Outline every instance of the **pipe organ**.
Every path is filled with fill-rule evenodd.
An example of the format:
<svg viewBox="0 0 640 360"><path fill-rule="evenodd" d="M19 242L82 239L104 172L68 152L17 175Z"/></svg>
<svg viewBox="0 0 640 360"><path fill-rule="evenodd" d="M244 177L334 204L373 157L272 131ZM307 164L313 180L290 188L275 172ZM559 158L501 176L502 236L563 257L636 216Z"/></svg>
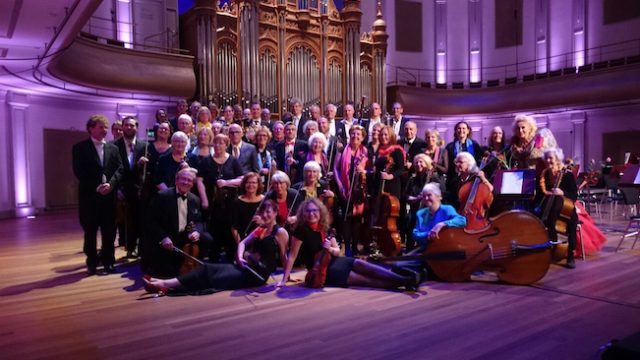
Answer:
<svg viewBox="0 0 640 360"><path fill-rule="evenodd" d="M336 104L340 115L345 102L352 101L357 103L363 95L367 97L367 103L378 101L383 107L386 96L385 71L387 38L385 22L378 2L378 15L371 32L360 33L361 15L360 0L345 0L344 10L338 12L332 0L232 0L220 6L219 1L196 0L194 6L181 17L182 44L195 55L195 69L198 81L196 98L204 103L212 101L221 106L240 104L245 107L252 101L258 101L276 117L280 117L293 97L300 99L306 112L313 103L322 106L328 103Z"/></svg>

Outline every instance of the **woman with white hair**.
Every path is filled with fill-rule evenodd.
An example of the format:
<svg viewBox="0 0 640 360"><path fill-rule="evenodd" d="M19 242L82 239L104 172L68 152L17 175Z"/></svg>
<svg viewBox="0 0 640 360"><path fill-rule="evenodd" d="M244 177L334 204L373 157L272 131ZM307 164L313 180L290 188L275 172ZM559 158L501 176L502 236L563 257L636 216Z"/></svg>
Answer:
<svg viewBox="0 0 640 360"><path fill-rule="evenodd" d="M510 166L520 169L534 169L538 168L538 174L542 169L543 165L542 158L545 146L545 140L543 136L537 132L538 128L534 118L526 115L520 115L515 118L512 130L513 132L507 157Z"/></svg>
<svg viewBox="0 0 640 360"><path fill-rule="evenodd" d="M323 174L321 165L315 161L307 161L305 164L301 172L303 173L303 181L296 183L291 187L299 192L299 197L303 200L307 200L313 198L317 198L321 200L329 210L331 213L332 212L335 195L330 189L329 183L322 178L322 174ZM331 217L330 222L333 223L333 217Z"/></svg>
<svg viewBox="0 0 640 360"><path fill-rule="evenodd" d="M466 229L475 230L488 226L487 213L493 201L493 186L487 179L482 171L478 167L474 158L470 153L462 152L456 156L455 161L456 170L460 178L460 188L457 190L459 202L459 212L468 219ZM473 198L470 201L472 190L476 179L478 179L477 188Z"/></svg>
<svg viewBox="0 0 640 360"><path fill-rule="evenodd" d="M326 147L327 143L327 139L325 135L320 132L316 132L309 137L308 141L308 145L309 149L303 159L299 164L299 169L298 171L299 177L297 181L302 181L303 168L308 161L313 161L319 164L321 168L321 173L326 174L330 171L329 166L329 160L324 151Z"/></svg>
<svg viewBox="0 0 640 360"><path fill-rule="evenodd" d="M554 148L544 151L544 159L546 166L539 179L538 186L539 193L545 196L542 206L542 215L549 234L549 238L553 240L557 239L556 221L560 220L566 223L566 233L568 240L568 252L567 256L566 267L571 269L575 268L574 253L576 246L576 234L578 217L574 206L571 212L569 219L560 219L560 211L564 206L557 207L548 201L554 202L558 200L557 196L561 196L575 203L578 196L578 191L575 178L570 171L565 171L563 164L564 157L561 149Z"/></svg>
<svg viewBox="0 0 640 360"><path fill-rule="evenodd" d="M159 192L175 185L175 174L183 167L194 167L196 163L195 156L187 154L187 147L189 142L189 138L184 132L178 131L171 136L171 152L165 154L159 157L155 172L153 178L153 182Z"/></svg>
<svg viewBox="0 0 640 360"><path fill-rule="evenodd" d="M428 244L429 240L437 239L440 231L447 227L464 227L466 224L466 219L462 216L458 214L452 206L441 203L442 199L442 195L439 183L427 183L422 190L421 199L423 207L416 214L416 218L417 222L413 231L413 238L419 246L418 250L423 253Z"/></svg>
<svg viewBox="0 0 640 360"><path fill-rule="evenodd" d="M291 188L291 182L289 177L284 171L275 171L271 179L271 188L266 197L276 202L278 206L277 222L280 226L291 225L296 222L296 216L295 216L298 206L302 201L297 190Z"/></svg>

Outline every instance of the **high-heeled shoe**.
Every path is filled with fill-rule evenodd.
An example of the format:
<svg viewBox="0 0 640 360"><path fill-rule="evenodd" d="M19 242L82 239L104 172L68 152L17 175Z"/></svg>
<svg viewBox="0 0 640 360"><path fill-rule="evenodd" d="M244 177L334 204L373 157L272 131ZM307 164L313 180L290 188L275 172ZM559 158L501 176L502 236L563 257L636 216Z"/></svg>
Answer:
<svg viewBox="0 0 640 360"><path fill-rule="evenodd" d="M159 293L166 294L169 290L169 288L161 286L151 283L151 279L152 279L150 275L144 275L143 277L144 285L144 289L149 293Z"/></svg>

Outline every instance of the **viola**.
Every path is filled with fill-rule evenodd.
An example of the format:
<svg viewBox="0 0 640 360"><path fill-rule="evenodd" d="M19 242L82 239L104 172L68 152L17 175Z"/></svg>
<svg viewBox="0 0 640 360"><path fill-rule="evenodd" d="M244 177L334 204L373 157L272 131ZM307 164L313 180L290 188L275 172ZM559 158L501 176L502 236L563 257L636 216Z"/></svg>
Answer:
<svg viewBox="0 0 640 360"><path fill-rule="evenodd" d="M424 254L430 267L436 276L444 281L457 282L468 280L471 274L478 270L486 270L495 271L499 279L507 283L524 285L533 283L541 279L548 271L551 261L551 248L544 224L532 214L524 211L513 210L501 214L491 220L487 227L477 232L459 228L447 228L441 231L438 238L430 242ZM465 256L450 258L448 254L463 252Z"/></svg>
<svg viewBox="0 0 640 360"><path fill-rule="evenodd" d="M305 286L312 288L322 288L325 284L328 268L331 261L331 255L328 249L323 247L316 255L314 260L314 264L312 268L307 271L305 278ZM326 237L322 236L324 240L328 240L335 236L335 232L332 228Z"/></svg>

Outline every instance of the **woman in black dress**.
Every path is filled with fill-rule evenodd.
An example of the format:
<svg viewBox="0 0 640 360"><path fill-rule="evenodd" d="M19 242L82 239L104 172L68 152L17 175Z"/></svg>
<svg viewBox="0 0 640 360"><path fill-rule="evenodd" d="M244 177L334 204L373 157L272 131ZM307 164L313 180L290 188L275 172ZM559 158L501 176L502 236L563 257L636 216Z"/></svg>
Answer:
<svg viewBox="0 0 640 360"><path fill-rule="evenodd" d="M153 182L159 192L175 186L175 177L178 171L183 166L189 165L191 168L194 161L193 156L187 154L186 148L189 141L188 137L184 132L178 131L171 136L171 151L164 154L159 157L153 178Z"/></svg>
<svg viewBox="0 0 640 360"><path fill-rule="evenodd" d="M371 184L369 188L369 194L375 197L382 192L388 193L400 199L401 195L401 187L402 185L401 178L406 171L404 166L406 155L402 147L397 145L396 136L392 129L384 124L379 133L380 146L377 151L377 155L373 164Z"/></svg>
<svg viewBox="0 0 640 360"><path fill-rule="evenodd" d="M209 230L214 238L214 242L210 256L211 261L217 261L224 246L228 260L235 253L236 243L233 239L230 226L232 222L231 215L231 203L237 196L237 188L242 180L242 170L238 160L227 153L230 138L223 134L217 134L213 140L214 156L203 158L198 165L197 186L203 210L208 210L209 216Z"/></svg>
<svg viewBox="0 0 640 360"><path fill-rule="evenodd" d="M563 196L570 199L574 204L578 196L578 190L574 176L570 171L566 171L563 165L564 156L561 149L547 149L543 155L546 166L541 175L538 184L538 192L545 197L541 207L543 220L549 233L549 238L557 241L556 222L561 215L557 213L550 213L547 209L553 210L554 206L546 203L553 201L555 196ZM576 236L578 217L574 206L571 212L570 217L566 223L566 229L568 244L568 250L566 264L565 266L570 269L575 269L574 251L576 247Z"/></svg>
<svg viewBox="0 0 640 360"><path fill-rule="evenodd" d="M407 269L396 268L397 273L374 264L362 260L339 256L340 248L335 238L327 235L329 229L328 218L328 209L316 198L303 201L298 211L296 226L292 234L292 241L289 256L282 279L276 286L284 286L290 274L296 259L299 253L307 270L312 268L317 254L324 249L330 253L331 261L328 267L325 286L338 287L360 286L393 289L403 287L412 290L416 288L420 280L417 274Z"/></svg>
<svg viewBox="0 0 640 360"><path fill-rule="evenodd" d="M286 249L288 241L288 233L275 222L277 206L274 202L267 200L257 209L261 224L244 239L239 243L236 253L236 264L213 264L207 263L184 275L169 279L145 278L145 289L149 292L165 292L175 290L185 290L189 292L193 292L210 289L216 291L262 286L276 268L278 255L282 261L282 267L286 262ZM248 270L249 266L253 271ZM258 273L259 277L253 273Z"/></svg>
<svg viewBox="0 0 640 360"><path fill-rule="evenodd" d="M237 243L258 225L256 221L257 210L264 198L263 191L263 187L258 174L253 172L248 172L242 179L239 189L240 195L232 202L232 217L233 221L232 228L232 232L234 239Z"/></svg>

